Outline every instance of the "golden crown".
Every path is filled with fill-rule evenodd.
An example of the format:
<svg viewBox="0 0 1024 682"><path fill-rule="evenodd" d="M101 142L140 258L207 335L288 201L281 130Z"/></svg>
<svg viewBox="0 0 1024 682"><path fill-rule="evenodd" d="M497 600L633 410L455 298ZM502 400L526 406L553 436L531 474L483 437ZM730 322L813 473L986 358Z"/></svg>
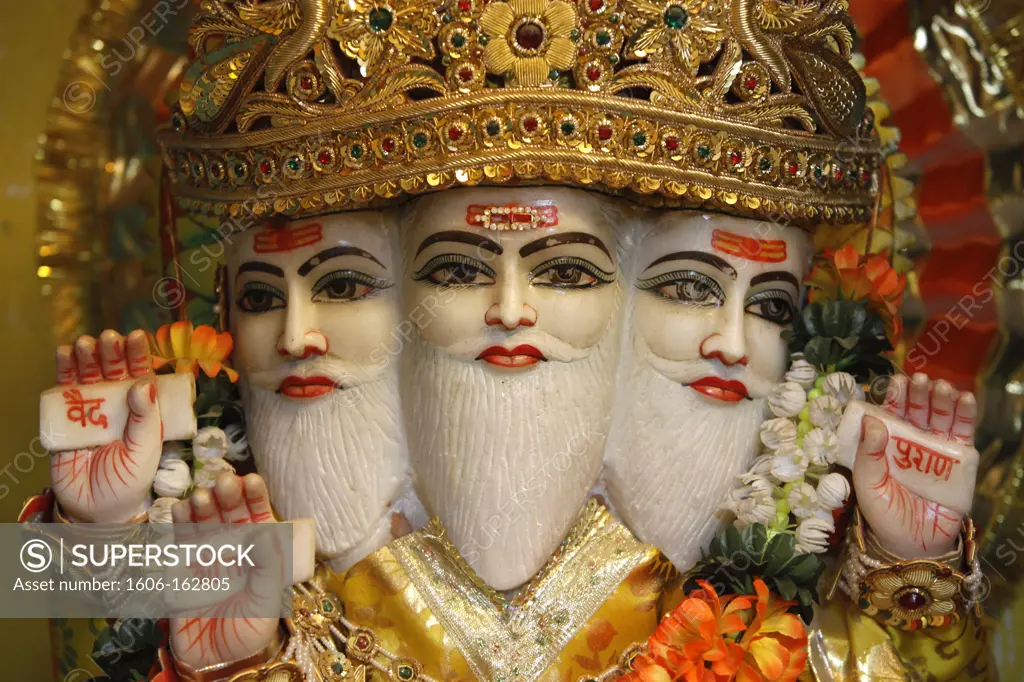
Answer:
<svg viewBox="0 0 1024 682"><path fill-rule="evenodd" d="M203 0L188 37L197 57L184 74L171 128L160 136L175 195L185 211L210 215L307 215L380 205L423 192L473 185L542 184L590 188L661 205L704 207L744 216L782 218L807 223L845 223L869 220L877 196L882 156L863 82L849 62L854 34L846 0L227 0Z"/></svg>

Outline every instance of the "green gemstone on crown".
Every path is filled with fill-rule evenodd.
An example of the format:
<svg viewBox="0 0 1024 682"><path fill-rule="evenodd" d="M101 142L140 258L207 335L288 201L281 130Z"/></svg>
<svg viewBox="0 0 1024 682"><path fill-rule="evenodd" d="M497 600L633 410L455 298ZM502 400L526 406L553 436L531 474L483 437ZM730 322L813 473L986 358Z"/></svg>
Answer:
<svg viewBox="0 0 1024 682"><path fill-rule="evenodd" d="M712 150L710 146L705 145L701 145L697 147L697 152L700 157L704 159L709 158L712 154Z"/></svg>
<svg viewBox="0 0 1024 682"><path fill-rule="evenodd" d="M570 136L574 133L576 129L576 125L571 121L565 121L561 123L560 127L562 134L566 136Z"/></svg>
<svg viewBox="0 0 1024 682"><path fill-rule="evenodd" d="M644 147L647 143L647 137L645 133L642 132L638 132L633 135L632 139L633 143L636 147Z"/></svg>
<svg viewBox="0 0 1024 682"><path fill-rule="evenodd" d="M610 33L606 31L599 31L595 37L598 44L602 46L606 46L611 43L612 38Z"/></svg>
<svg viewBox="0 0 1024 682"><path fill-rule="evenodd" d="M772 168L772 163L770 159L766 158L762 158L759 163L759 169L763 172L769 172Z"/></svg>
<svg viewBox="0 0 1024 682"><path fill-rule="evenodd" d="M466 43L466 39L465 36L459 33L457 33L452 36L451 42L454 47L459 48L463 47Z"/></svg>
<svg viewBox="0 0 1024 682"><path fill-rule="evenodd" d="M398 677L403 680L412 680L414 677L414 671L411 666L405 665L401 665L398 670Z"/></svg>
<svg viewBox="0 0 1024 682"><path fill-rule="evenodd" d="M492 121L486 124L486 130L487 134L491 136L495 136L499 134L501 130L500 124L496 121Z"/></svg>
<svg viewBox="0 0 1024 682"><path fill-rule="evenodd" d="M337 661L332 664L331 668L334 673L340 675L344 673L344 665L339 661Z"/></svg>
<svg viewBox="0 0 1024 682"><path fill-rule="evenodd" d="M413 145L418 148L422 148L427 145L428 139L426 133L422 132L416 132L412 138Z"/></svg>
<svg viewBox="0 0 1024 682"><path fill-rule="evenodd" d="M686 10L679 5L671 5L663 12L663 19L666 26L672 29L681 29L685 27L689 20L689 16Z"/></svg>
<svg viewBox="0 0 1024 682"><path fill-rule="evenodd" d="M350 154L352 158L356 159L360 158L363 152L362 146L357 144L352 146L350 149Z"/></svg>
<svg viewBox="0 0 1024 682"><path fill-rule="evenodd" d="M368 19L368 23L371 29L376 32L382 32L386 31L392 26L393 20L392 12L388 9L384 7L375 7L369 12Z"/></svg>
<svg viewBox="0 0 1024 682"><path fill-rule="evenodd" d="M299 158L295 156L288 158L287 165L290 171L296 172L301 169L301 162Z"/></svg>

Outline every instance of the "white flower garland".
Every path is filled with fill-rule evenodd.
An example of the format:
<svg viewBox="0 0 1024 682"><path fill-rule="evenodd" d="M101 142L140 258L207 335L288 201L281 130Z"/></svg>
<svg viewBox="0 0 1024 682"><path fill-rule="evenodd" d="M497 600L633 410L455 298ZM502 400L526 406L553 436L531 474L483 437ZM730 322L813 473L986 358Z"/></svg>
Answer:
<svg viewBox="0 0 1024 682"><path fill-rule="evenodd" d="M763 450L748 472L739 477L742 486L731 492L721 507L735 514L738 529L756 522L765 525L770 531L795 534L795 550L800 554L825 552L831 534L835 532L833 510L843 507L851 491L847 477L833 471L839 452L837 430L845 408L852 400L864 400L864 392L851 374L836 372L823 376L799 354L795 354L783 382L776 386L768 402L774 418L764 421L760 433Z"/></svg>

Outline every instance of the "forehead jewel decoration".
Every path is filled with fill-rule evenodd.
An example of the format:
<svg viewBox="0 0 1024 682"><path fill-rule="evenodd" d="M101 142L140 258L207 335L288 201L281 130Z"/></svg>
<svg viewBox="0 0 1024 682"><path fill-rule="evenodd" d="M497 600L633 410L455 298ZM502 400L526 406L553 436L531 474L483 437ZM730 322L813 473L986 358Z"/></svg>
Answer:
<svg viewBox="0 0 1024 682"><path fill-rule="evenodd" d="M845 0L231 0L203 0L189 35L196 58L183 75L179 104L160 139L175 198L186 211L210 215L301 216L386 205L422 193L474 185L555 185L591 189L652 204L712 209L736 215L807 224L867 221L878 191L881 150L861 78L849 62L854 37Z"/></svg>

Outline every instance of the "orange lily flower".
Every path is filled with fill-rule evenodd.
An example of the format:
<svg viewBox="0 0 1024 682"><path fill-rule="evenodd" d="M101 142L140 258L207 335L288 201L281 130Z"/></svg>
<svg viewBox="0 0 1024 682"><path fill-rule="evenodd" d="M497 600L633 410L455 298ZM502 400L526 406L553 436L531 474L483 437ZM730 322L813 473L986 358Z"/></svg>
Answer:
<svg viewBox="0 0 1024 682"><path fill-rule="evenodd" d="M795 682L806 666L807 633L799 617L787 612L796 602L782 600L771 593L761 578L754 578L756 597L728 595L721 598L707 582L699 582L701 589L694 592L662 620L655 633L648 641L646 651L634 657L631 672L619 678L618 682Z"/></svg>
<svg viewBox="0 0 1024 682"><path fill-rule="evenodd" d="M798 616L787 612L796 602L783 600L770 593L765 583L758 577L753 581L757 598L754 619L744 633L740 643L745 652L743 663L739 667L735 682L795 682L806 666L808 641L804 625Z"/></svg>
<svg viewBox="0 0 1024 682"><path fill-rule="evenodd" d="M210 378L216 377L223 369L232 383L238 380L238 373L225 363L233 348L233 341L229 332L217 333L213 327L206 325L195 327L189 321L180 321L160 327L151 343L153 350L153 367L157 370L173 362L175 373L192 373L198 376L200 368Z"/></svg>
<svg viewBox="0 0 1024 682"><path fill-rule="evenodd" d="M816 264L806 281L811 288L810 297L811 301L846 299L870 301L883 317L891 340L895 344L902 331L902 322L900 314L907 277L896 272L885 257L875 254L862 257L853 245L848 245L838 250L826 250L821 261Z"/></svg>

